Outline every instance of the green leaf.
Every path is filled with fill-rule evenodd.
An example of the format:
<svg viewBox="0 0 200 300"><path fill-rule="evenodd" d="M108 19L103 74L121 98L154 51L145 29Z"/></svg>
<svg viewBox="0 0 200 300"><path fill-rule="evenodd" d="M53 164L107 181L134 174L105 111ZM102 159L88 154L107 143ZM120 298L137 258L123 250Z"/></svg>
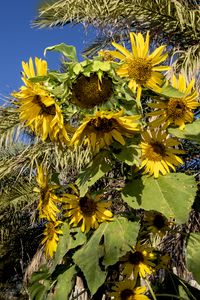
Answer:
<svg viewBox="0 0 200 300"><path fill-rule="evenodd" d="M114 157L130 166L136 165L138 166L140 165L140 161L141 151L139 146L133 144L131 145L126 145L124 146L117 144L115 146L114 144L113 155Z"/></svg>
<svg viewBox="0 0 200 300"><path fill-rule="evenodd" d="M174 296L178 296L177 299L184 300L195 300L200 299L200 291L197 289L193 287L181 278L176 275L168 270L167 275L166 273L165 279L163 283L164 291L163 289L162 294L157 294L156 297L157 295L159 299L163 299L159 296L164 296L168 297L165 299L173 299L175 300Z"/></svg>
<svg viewBox="0 0 200 300"><path fill-rule="evenodd" d="M58 276L57 283L55 287L55 290L53 295L52 300L60 300L69 299L69 295L74 285L74 276L76 275L76 271L75 266L73 266L67 270L63 273Z"/></svg>
<svg viewBox="0 0 200 300"><path fill-rule="evenodd" d="M73 257L74 261L80 268L84 274L90 291L93 295L102 284L104 283L107 273L103 266L107 266L115 264L119 259L122 256L130 249L130 244L131 246L136 243L139 227L138 223L134 222L130 222L126 219L122 218L117 218L113 222L105 223L101 224L97 230L94 233L86 245L76 252ZM101 259L102 263L101 267L99 262Z"/></svg>
<svg viewBox="0 0 200 300"><path fill-rule="evenodd" d="M178 129L180 128L168 128L169 133L170 133L179 138L188 139L196 142L200 144L200 120L196 120L191 124L186 124L185 129L183 130Z"/></svg>
<svg viewBox="0 0 200 300"><path fill-rule="evenodd" d="M160 95L165 96L169 98L181 98L185 97L185 94L181 92L175 88L170 85L166 85L168 86L163 86L160 93L158 94L162 94Z"/></svg>
<svg viewBox="0 0 200 300"><path fill-rule="evenodd" d="M42 267L41 267L39 271L33 273L30 281L30 285L28 289L30 295L31 300L41 300L45 299L48 292L50 288L50 278L49 280L50 275L49 271L46 265Z"/></svg>
<svg viewBox="0 0 200 300"><path fill-rule="evenodd" d="M78 246L82 245L86 240L86 238L85 234L82 233L79 228L73 229L70 230L69 225L66 223L64 223L61 228L62 232L63 230L63 234L64 235L60 236L57 248L51 269L51 273L53 272L56 266L57 266L68 251L77 247Z"/></svg>
<svg viewBox="0 0 200 300"><path fill-rule="evenodd" d="M29 288L30 298L32 300L42 300L46 298L47 297L45 297L50 286L50 285L47 287L40 283L35 283Z"/></svg>
<svg viewBox="0 0 200 300"><path fill-rule="evenodd" d="M31 277L30 283L32 284L39 281L39 280L43 280L48 278L50 275L48 267L45 265L43 265L43 267L42 265L38 271L33 273Z"/></svg>
<svg viewBox="0 0 200 300"><path fill-rule="evenodd" d="M77 186L78 185L80 192L80 196L83 197L86 193L89 187L93 185L96 181L102 177L109 171L112 169L113 161L112 161L110 153L107 151L103 151L99 153L98 153L85 169L81 171L76 181Z"/></svg>
<svg viewBox="0 0 200 300"><path fill-rule="evenodd" d="M117 218L112 222L108 224L107 223L107 228L105 232L104 237L105 252L103 262L104 265L107 266L115 264L119 259L119 258L125 254L130 250L130 246L131 246L135 245L137 238L140 226L137 222L131 222L124 218Z"/></svg>
<svg viewBox="0 0 200 300"><path fill-rule="evenodd" d="M158 211L162 213L169 218L175 218L177 223L185 223L187 219L196 194L197 188L194 178L185 174L179 173L171 173L165 176L161 176L157 179L150 177L144 176L140 179L136 179L126 185L122 192L122 197L125 202L131 207L135 209L139 209L152 210Z"/></svg>
<svg viewBox="0 0 200 300"><path fill-rule="evenodd" d="M44 56L45 56L47 51L57 51L64 55L65 57L66 58L70 60L70 61L77 62L78 60L76 50L77 49L73 46L67 45L64 43L60 43L62 44L58 44L53 46L47 47L44 51Z"/></svg>
<svg viewBox="0 0 200 300"><path fill-rule="evenodd" d="M189 271L192 272L194 278L200 285L200 256L199 252L200 246L200 233L191 233L187 242L186 253L186 265Z"/></svg>

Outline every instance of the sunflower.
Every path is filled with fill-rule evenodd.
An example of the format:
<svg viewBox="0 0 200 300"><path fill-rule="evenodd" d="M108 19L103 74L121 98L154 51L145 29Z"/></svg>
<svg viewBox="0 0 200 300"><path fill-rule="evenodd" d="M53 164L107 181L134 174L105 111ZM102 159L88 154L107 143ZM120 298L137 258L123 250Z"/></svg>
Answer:
<svg viewBox="0 0 200 300"><path fill-rule="evenodd" d="M150 126L155 127L160 125L166 122L165 128L171 124L178 126L181 130L185 128L185 123L192 123L194 116L192 110L197 108L200 104L197 102L198 92L194 89L194 85L195 81L191 80L187 87L186 82L184 75L180 74L178 79L173 75L172 82L172 86L177 89L185 95L181 98L170 98L166 101L158 100L158 103L149 103L148 106L156 109L154 112L148 113L148 116L155 116L157 117L154 121L150 122Z"/></svg>
<svg viewBox="0 0 200 300"><path fill-rule="evenodd" d="M132 32L130 34L130 39L132 48L132 52L130 52L125 48L119 44L113 42L112 45L121 52L115 51L110 51L110 54L115 58L119 59L123 63L117 70L117 74L121 77L127 78L129 82L128 87L135 93L137 90L137 96L136 100L139 101L141 97L142 87L148 88L158 92L160 91L160 87L163 83L164 77L160 72L169 70L171 68L168 66L156 66L167 59L168 53L163 54L162 52L164 51L166 46L163 45L156 49L150 54L148 56L149 48L149 32L147 32L145 42L141 33L136 34Z"/></svg>
<svg viewBox="0 0 200 300"><path fill-rule="evenodd" d="M25 85L21 87L19 91L11 94L18 100L16 103L19 107L18 108L20 121L24 122L25 126L29 126L31 129L33 131L45 141L49 137L53 141L59 140L63 142L68 143L69 139L64 123L63 117L59 106L49 92L45 88L44 84L37 82L35 83L30 81L29 79L36 76L43 76L47 75L47 62L36 57L35 60L35 70L34 67L32 58L29 59L29 63L22 62L22 66L24 71L22 73L22 79Z"/></svg>
<svg viewBox="0 0 200 300"><path fill-rule="evenodd" d="M53 257L54 253L55 253L57 248L57 244L59 239L58 235L63 233L62 230L57 228L62 222L60 221L56 221L58 222L50 222L44 225L46 226L46 227L43 233L44 237L45 236L42 241L41 244L45 244L45 251L46 257Z"/></svg>
<svg viewBox="0 0 200 300"><path fill-rule="evenodd" d="M112 215L111 211L107 209L111 205L110 201L105 202L101 201L102 195L98 195L94 197L87 193L84 197L80 197L79 192L74 185L70 185L73 191L73 194L64 194L63 201L66 204L63 206L67 211L65 216L71 219L69 224L73 224L73 227L81 226L81 231L87 233L91 229L95 229L99 227L99 223L106 221L112 221Z"/></svg>
<svg viewBox="0 0 200 300"><path fill-rule="evenodd" d="M158 212L154 211L147 211L149 212L145 212L144 218L145 226L147 227L148 231L152 232L153 234L157 234L161 237L163 237L169 229L170 222L168 220L165 216Z"/></svg>
<svg viewBox="0 0 200 300"><path fill-rule="evenodd" d="M113 83L111 78L104 72L100 80L99 77L96 73L92 73L89 77L82 74L79 75L72 87L72 97L71 101L80 107L85 108L91 108L101 104L108 101L112 95L113 93Z"/></svg>
<svg viewBox="0 0 200 300"><path fill-rule="evenodd" d="M85 118L80 126L76 131L71 141L71 145L75 146L80 145L83 141L88 144L92 151L97 152L102 148L107 148L114 140L118 142L123 145L126 143L123 136L127 137L131 137L135 132L139 131L139 125L136 121L141 117L137 116L123 116L124 114L123 110L116 113L105 111L97 111L95 115L89 115Z"/></svg>
<svg viewBox="0 0 200 300"><path fill-rule="evenodd" d="M52 191L59 187L55 185L49 185L48 183L48 179L47 175L44 174L44 169L42 165L38 166L38 167L36 180L38 184L39 188L34 188L34 191L40 193L40 197L38 206L37 208L39 212L39 216L41 219L44 218L50 221L56 222L57 218L57 213L61 212L60 211L56 205L55 203L61 203L60 199L55 195Z"/></svg>
<svg viewBox="0 0 200 300"><path fill-rule="evenodd" d="M145 278L147 274L148 275L152 274L156 265L153 262L156 258L155 254L153 253L151 248L146 246L147 245L141 245L139 242L132 250L131 252L130 252L122 258L122 261L125 261L123 265L123 273L128 276L131 276L132 272L134 275L134 279L136 279L138 275L138 273L140 277Z"/></svg>
<svg viewBox="0 0 200 300"><path fill-rule="evenodd" d="M126 280L118 282L114 287L112 287L113 292L109 293L109 294L111 298L114 297L114 300L148 300L150 299L146 296L144 294L146 290L146 287L134 287L134 281L125 279Z"/></svg>
<svg viewBox="0 0 200 300"><path fill-rule="evenodd" d="M145 167L144 168L144 173L148 173L158 179L159 173L165 175L170 172L170 168L175 171L175 166L179 166L178 165L183 163L183 160L175 154L184 154L185 152L181 150L173 148L174 146L178 146L179 142L174 138L169 137L166 132L162 131L162 129L158 129L157 131L152 130L146 131L141 134L143 139L141 143L142 156L141 157L142 162L141 163L141 168Z"/></svg>

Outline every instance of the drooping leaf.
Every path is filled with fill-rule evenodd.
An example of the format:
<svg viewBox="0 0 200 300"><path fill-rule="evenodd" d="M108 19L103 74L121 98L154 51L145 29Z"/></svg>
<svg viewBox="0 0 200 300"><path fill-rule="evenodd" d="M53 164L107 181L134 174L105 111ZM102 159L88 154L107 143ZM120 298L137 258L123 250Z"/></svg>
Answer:
<svg viewBox="0 0 200 300"><path fill-rule="evenodd" d="M139 209L152 210L158 211L162 213L166 216L170 218L175 218L177 223L183 223L187 221L189 213L195 197L197 188L194 178L185 174L179 173L171 173L165 176L160 176L157 180L152 177L143 176L142 178L133 180L127 184L122 192L122 197L125 202L130 206L135 209Z"/></svg>
<svg viewBox="0 0 200 300"><path fill-rule="evenodd" d="M196 142L200 144L200 120L196 120L191 124L186 124L185 129L183 130L178 129L180 128L170 128L168 129L169 133L170 133L179 138L188 139Z"/></svg>
<svg viewBox="0 0 200 300"><path fill-rule="evenodd" d="M75 266L73 266L67 270L63 273L58 276L57 281L57 282L53 296L51 299L54 300L60 300L69 299L69 294L70 294L74 284L74 280L73 280L76 273L76 271Z"/></svg>
<svg viewBox="0 0 200 300"><path fill-rule="evenodd" d="M165 96L169 98L182 98L186 95L170 85L166 85L168 86L163 86L160 92L158 93L161 94L163 96Z"/></svg>
<svg viewBox="0 0 200 300"><path fill-rule="evenodd" d="M81 245L86 241L86 237L85 234L82 233L79 228L73 229L70 230L69 225L66 223L64 223L61 228L63 235L60 236L57 248L51 269L51 273L55 269L56 265L60 263L65 254L70 250L77 247L77 246Z"/></svg>
<svg viewBox="0 0 200 300"><path fill-rule="evenodd" d="M73 62L77 62L78 61L77 56L76 49L75 47L70 45L66 45L65 43L60 43L62 44L58 44L53 46L47 47L44 51L44 56L45 56L47 51L57 51L61 53L64 57Z"/></svg>
<svg viewBox="0 0 200 300"><path fill-rule="evenodd" d="M187 242L186 253L186 264L189 271L192 272L194 278L199 284L200 282L200 257L199 253L200 245L200 233L191 233Z"/></svg>
<svg viewBox="0 0 200 300"><path fill-rule="evenodd" d="M117 218L113 222L101 224L97 230L94 233L86 245L76 252L73 257L74 261L80 268L84 274L90 291L92 295L96 292L99 287L104 283L107 273L104 267L115 264L119 259L122 256L130 249L130 245L134 245L136 243L139 227L138 223L134 222L130 222L126 219L122 218ZM102 261L102 265L98 264L101 259Z"/></svg>
<svg viewBox="0 0 200 300"><path fill-rule="evenodd" d="M77 186L78 185L80 192L80 196L83 197L86 193L89 187L93 185L97 180L104 176L107 172L111 170L113 162L110 153L107 151L103 151L99 153L95 156L95 157L83 171L81 171L76 181Z"/></svg>

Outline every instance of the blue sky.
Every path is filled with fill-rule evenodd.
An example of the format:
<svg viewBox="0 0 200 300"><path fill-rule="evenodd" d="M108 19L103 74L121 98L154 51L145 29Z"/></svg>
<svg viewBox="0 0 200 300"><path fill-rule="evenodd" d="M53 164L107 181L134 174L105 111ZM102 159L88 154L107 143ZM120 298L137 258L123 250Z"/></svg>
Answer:
<svg viewBox="0 0 200 300"><path fill-rule="evenodd" d="M37 8L40 1L38 0L8 0L3 2L2 0L0 14L0 36L1 40L0 53L0 94L7 95L14 90L16 90L21 86L22 82L20 77L21 65L22 60L27 61L30 57L34 57L36 56L44 58L43 53L46 47L61 43L63 42L67 44L76 46L79 54L83 49L96 34L91 29L89 34L86 33L82 25L74 25L76 26L68 25L61 28L45 29L31 28L31 22L37 14ZM48 52L45 59L48 61L49 69L57 69L59 66L59 61L60 57L59 53Z"/></svg>

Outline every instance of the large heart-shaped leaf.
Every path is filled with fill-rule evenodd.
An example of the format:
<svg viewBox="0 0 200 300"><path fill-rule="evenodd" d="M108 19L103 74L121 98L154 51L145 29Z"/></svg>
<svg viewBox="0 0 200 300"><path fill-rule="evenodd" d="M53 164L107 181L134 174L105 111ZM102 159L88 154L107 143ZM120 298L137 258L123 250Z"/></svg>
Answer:
<svg viewBox="0 0 200 300"><path fill-rule="evenodd" d="M116 218L113 222L101 224L97 230L94 233L86 245L85 245L73 255L74 262L80 267L87 281L88 286L92 295L96 292L99 287L104 283L106 276L107 272L99 263L100 259L102 261L102 265L106 267L115 264L119 259L123 255L130 249L130 245L134 245L138 236L139 226L138 222L131 222L124 218Z"/></svg>
<svg viewBox="0 0 200 300"><path fill-rule="evenodd" d="M194 178L185 174L179 173L172 173L165 176L161 176L157 179L150 177L144 176L140 179L133 180L127 184L122 192L122 197L125 202L130 206L135 209L155 210L160 212L170 218L175 218L177 223L183 223L187 221L189 213L195 197L197 188Z"/></svg>

